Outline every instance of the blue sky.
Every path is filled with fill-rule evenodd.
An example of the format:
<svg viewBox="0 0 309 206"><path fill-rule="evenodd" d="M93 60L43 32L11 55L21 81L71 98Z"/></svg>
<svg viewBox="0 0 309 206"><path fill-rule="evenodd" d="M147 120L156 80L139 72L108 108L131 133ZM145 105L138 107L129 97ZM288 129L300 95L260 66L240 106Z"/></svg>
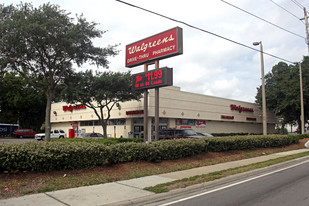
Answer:
<svg viewBox="0 0 309 206"><path fill-rule="evenodd" d="M73 15L83 13L87 20L99 23L99 30L109 30L101 38L94 41L96 46L104 47L108 45L121 44L119 48L120 52L118 56L109 58L111 71L125 71L130 70L134 73L143 72L143 65L129 69L125 67L125 46L129 44L177 26L183 28L183 37L184 51L182 55L159 61L161 66L174 67L174 85L180 87L184 91L244 101L255 102L256 88L261 85L261 74L260 53L203 32L126 5L113 0L48 0L32 0L33 5L37 6L49 2L56 4ZM133 0L123 0L125 1L187 23L251 47L253 42L262 41L264 51L292 62L302 61L303 56L308 55L308 48L305 39L282 30L247 14L219 0L192 0L188 1L170 0ZM296 34L305 37L305 24L296 17L304 18L304 10L290 0L225 0L230 3ZM282 60L264 55L265 74L269 72L273 66ZM20 0L3 0L4 5L19 4ZM303 6L308 7L309 0L296 0ZM295 17L277 6L273 1L295 15ZM88 65L84 65L81 69L97 69Z"/></svg>

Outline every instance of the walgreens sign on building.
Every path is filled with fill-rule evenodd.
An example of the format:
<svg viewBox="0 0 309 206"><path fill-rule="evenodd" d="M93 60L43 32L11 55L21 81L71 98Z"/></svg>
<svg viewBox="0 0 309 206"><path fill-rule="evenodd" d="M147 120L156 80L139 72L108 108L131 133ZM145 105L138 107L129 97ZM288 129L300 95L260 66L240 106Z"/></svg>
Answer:
<svg viewBox="0 0 309 206"><path fill-rule="evenodd" d="M156 60L162 59L181 54L183 53L182 37L182 28L178 27L174 28L155 35L139 41L126 46L126 67L132 67L144 64L144 63Z"/></svg>

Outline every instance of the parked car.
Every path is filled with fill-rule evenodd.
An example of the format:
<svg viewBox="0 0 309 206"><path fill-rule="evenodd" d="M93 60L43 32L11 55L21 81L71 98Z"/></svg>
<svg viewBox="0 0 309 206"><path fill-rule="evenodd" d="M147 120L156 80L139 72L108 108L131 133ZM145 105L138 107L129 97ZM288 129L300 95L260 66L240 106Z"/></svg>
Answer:
<svg viewBox="0 0 309 206"><path fill-rule="evenodd" d="M203 136L208 137L212 137L214 136L210 134L205 132L201 133L197 132L197 134Z"/></svg>
<svg viewBox="0 0 309 206"><path fill-rule="evenodd" d="M182 138L195 138L197 139L205 137L201 135L199 135L192 129L178 129L170 128L172 129L168 129L160 130L159 133L159 140L169 139Z"/></svg>
<svg viewBox="0 0 309 206"><path fill-rule="evenodd" d="M104 136L103 135L99 133L93 133L95 132L91 133L87 133L81 134L80 138L91 139L95 139L104 138Z"/></svg>
<svg viewBox="0 0 309 206"><path fill-rule="evenodd" d="M51 130L50 137L51 138L66 138L67 136L65 132L63 130L59 129L54 129L56 130ZM35 139L38 140L44 140L45 138L45 133L39 133L35 135Z"/></svg>
<svg viewBox="0 0 309 206"><path fill-rule="evenodd" d="M32 129L17 129L13 132L13 136L16 137L22 138L25 137L34 137L37 133Z"/></svg>

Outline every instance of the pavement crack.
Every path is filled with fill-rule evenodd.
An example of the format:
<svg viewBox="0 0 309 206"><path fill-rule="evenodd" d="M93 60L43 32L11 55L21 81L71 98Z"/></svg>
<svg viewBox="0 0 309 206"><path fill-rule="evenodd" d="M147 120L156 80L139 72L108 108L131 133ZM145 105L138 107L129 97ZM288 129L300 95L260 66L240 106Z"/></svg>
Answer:
<svg viewBox="0 0 309 206"><path fill-rule="evenodd" d="M122 183L118 182L116 182L116 183L121 185L130 187L135 188L141 190L145 190L142 188L138 187L127 184Z"/></svg>
<svg viewBox="0 0 309 206"><path fill-rule="evenodd" d="M44 194L53 199L67 206L71 206L70 205L54 197L53 196L46 193L44 193Z"/></svg>

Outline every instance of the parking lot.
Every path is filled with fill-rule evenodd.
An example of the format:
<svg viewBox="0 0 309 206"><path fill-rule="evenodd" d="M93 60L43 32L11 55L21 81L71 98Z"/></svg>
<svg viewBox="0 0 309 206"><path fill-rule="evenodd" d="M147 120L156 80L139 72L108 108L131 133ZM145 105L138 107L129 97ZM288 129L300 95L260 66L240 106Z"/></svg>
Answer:
<svg viewBox="0 0 309 206"><path fill-rule="evenodd" d="M0 137L0 144L3 143L22 143L31 142L35 142L37 141L33 138L22 138L6 137Z"/></svg>

